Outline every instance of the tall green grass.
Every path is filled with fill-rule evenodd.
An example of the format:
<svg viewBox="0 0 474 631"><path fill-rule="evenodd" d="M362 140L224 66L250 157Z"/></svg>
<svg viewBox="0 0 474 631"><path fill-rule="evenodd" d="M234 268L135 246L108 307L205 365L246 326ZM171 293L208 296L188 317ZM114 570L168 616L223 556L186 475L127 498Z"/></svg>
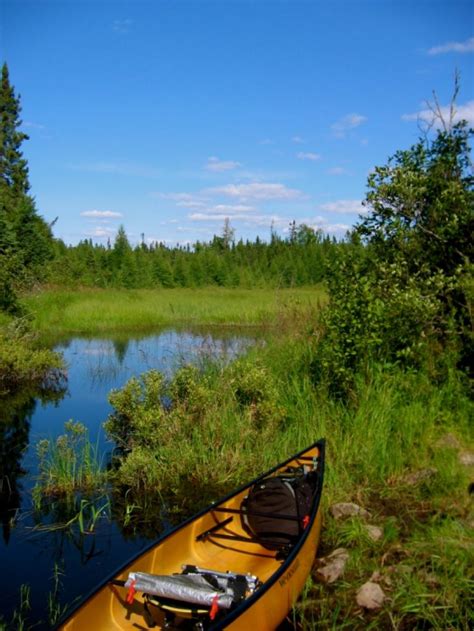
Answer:
<svg viewBox="0 0 474 631"><path fill-rule="evenodd" d="M23 298L23 304L32 315L32 326L42 333L67 334L86 333L91 334L115 331L143 330L161 326L190 324L203 325L235 325L244 326L277 324L289 308L293 311L315 309L326 301L326 293L323 287L292 289L257 289L253 290L216 288L194 289L126 290L91 290L87 289L76 291L54 290L44 290Z"/></svg>
<svg viewBox="0 0 474 631"><path fill-rule="evenodd" d="M130 502L137 504L154 488L190 512L323 436L327 438L327 468L323 504L325 519L321 545L322 554L342 545L349 549L350 557L344 578L330 588L310 579L304 599L299 602L294 613L303 629L409 629L413 628L468 629L470 591L473 586L472 516L469 512L468 485L473 472L459 461L459 450L445 445L442 440L449 432L465 450L473 447L472 403L455 373L444 385L433 385L425 375L393 370L387 373L374 366L369 381L358 379L350 402L333 401L322 388L315 389L306 370L311 349L304 337L276 341L230 365L200 374L183 370L168 393L174 403L169 410L162 407L157 396L164 382L150 374L129 384L111 398L116 412L107 429L113 433L125 428L126 445L131 448L116 473L117 481L131 488ZM382 527L384 537L378 542L371 541L361 518L340 522L332 518L328 507L336 501L353 501L371 511L369 522ZM375 573L380 573L388 599L381 611L365 615L355 603L356 590ZM418 484L410 485L406 476L429 467L431 474Z"/></svg>
<svg viewBox="0 0 474 631"><path fill-rule="evenodd" d="M69 421L65 423L65 433L55 440L45 439L38 442L37 451L39 462L39 475L33 491L33 495L36 504L40 504L43 497L50 496L58 497L65 496L73 496L78 491L94 491L104 487L106 476L98 446L91 443L88 437L88 432L85 426L77 422Z"/></svg>

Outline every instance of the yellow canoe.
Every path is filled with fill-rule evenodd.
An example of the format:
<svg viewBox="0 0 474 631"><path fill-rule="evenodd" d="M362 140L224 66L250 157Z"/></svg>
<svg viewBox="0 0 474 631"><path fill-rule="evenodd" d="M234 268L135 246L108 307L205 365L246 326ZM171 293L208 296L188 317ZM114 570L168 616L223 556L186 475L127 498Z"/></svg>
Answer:
<svg viewBox="0 0 474 631"><path fill-rule="evenodd" d="M148 549L106 580L84 600L58 628L64 631L80 630L97 631L135 629L190 629L214 631L219 629L272 631L283 621L300 594L313 564L320 536L321 522L320 503L324 471L324 441L320 440L207 508L163 536ZM245 499L256 485L265 483L269 477L281 477L289 471L295 472L311 481L312 491L309 508L300 532L290 543L269 545L268 539L261 538L249 531ZM223 576L237 577L245 582L245 588L238 601L224 608L219 607L218 596L214 597L211 606L160 596L148 595L135 588L137 576L166 577L172 576L172 581L182 581L183 566L202 573L213 580Z"/></svg>

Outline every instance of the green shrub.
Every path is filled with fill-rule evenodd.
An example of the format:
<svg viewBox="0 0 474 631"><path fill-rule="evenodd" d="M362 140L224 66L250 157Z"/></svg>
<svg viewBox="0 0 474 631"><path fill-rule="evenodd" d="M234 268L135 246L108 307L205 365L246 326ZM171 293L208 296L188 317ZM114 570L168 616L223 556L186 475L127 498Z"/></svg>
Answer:
<svg viewBox="0 0 474 631"><path fill-rule="evenodd" d="M47 349L37 349L33 347L34 337L25 330L23 326L15 320L0 329L0 395L8 394L23 386L37 386L53 390L62 387L65 381L64 364L60 355Z"/></svg>

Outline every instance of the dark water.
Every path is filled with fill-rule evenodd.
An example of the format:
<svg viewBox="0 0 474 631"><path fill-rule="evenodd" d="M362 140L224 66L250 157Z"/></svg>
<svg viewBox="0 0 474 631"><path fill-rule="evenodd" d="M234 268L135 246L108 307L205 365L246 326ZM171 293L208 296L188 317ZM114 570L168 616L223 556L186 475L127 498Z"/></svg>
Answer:
<svg viewBox="0 0 474 631"><path fill-rule="evenodd" d="M169 376L183 363L201 364L209 359L229 361L255 342L256 336L228 331L211 333L168 330L139 338L124 337L104 339L72 339L56 344L55 348L63 353L68 367L67 385L64 391L54 394L23 391L14 398L0 402L0 613L9 628L19 628L19 622L11 622L14 609L19 610L21 585L29 587L27 622L37 629L49 629L47 597L54 594L61 606L72 603L76 597L86 594L99 581L138 552L171 524L164 507L156 507L156 527L152 520L143 531L124 528L122 521L114 521L114 510L104 509L97 518L94 534L84 534L76 527L44 530L44 526L67 521L72 508L53 501L39 513L33 510L32 493L38 466L35 444L42 438L53 438L64 433L64 423L70 419L81 422L88 428L91 441L96 442L105 459L113 448L101 427L111 409L107 399L110 389L122 387L130 377L153 368L160 370ZM106 503L106 498L96 498L95 506L99 508Z"/></svg>

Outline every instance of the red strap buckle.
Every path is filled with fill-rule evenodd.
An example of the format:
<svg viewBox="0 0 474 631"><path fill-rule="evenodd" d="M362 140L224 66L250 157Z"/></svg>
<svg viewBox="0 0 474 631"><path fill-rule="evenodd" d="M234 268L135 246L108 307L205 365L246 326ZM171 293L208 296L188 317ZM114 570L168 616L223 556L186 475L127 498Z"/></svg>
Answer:
<svg viewBox="0 0 474 631"><path fill-rule="evenodd" d="M309 515L305 515L302 521L302 525L303 529L307 529L305 528L309 525L310 519Z"/></svg>
<svg viewBox="0 0 474 631"><path fill-rule="evenodd" d="M217 614L219 609L218 600L219 597L217 593L213 598L212 600L212 604L209 612L209 616L210 620L214 620L216 615Z"/></svg>
<svg viewBox="0 0 474 631"><path fill-rule="evenodd" d="M133 603L135 594L136 594L135 583L136 585L136 579L132 580L130 585L129 588L126 599L126 602L131 605Z"/></svg>

